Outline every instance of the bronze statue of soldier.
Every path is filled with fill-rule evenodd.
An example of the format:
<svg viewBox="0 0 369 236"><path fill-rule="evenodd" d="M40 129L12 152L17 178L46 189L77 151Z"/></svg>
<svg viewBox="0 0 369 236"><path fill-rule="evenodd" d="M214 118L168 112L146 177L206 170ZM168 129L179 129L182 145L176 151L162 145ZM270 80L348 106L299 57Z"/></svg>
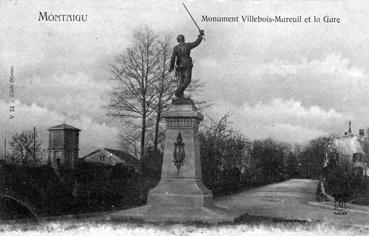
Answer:
<svg viewBox="0 0 369 236"><path fill-rule="evenodd" d="M200 44L203 38L204 34L204 30L199 30L199 34L197 39L194 42L188 43L185 42L185 38L182 34L177 36L178 45L173 48L173 51L170 65L169 72L173 71L175 67L178 84L177 88L175 92L175 96L180 99L184 99L184 90L187 88L191 81L192 73L192 69L193 65L191 56L190 55L191 50Z"/></svg>

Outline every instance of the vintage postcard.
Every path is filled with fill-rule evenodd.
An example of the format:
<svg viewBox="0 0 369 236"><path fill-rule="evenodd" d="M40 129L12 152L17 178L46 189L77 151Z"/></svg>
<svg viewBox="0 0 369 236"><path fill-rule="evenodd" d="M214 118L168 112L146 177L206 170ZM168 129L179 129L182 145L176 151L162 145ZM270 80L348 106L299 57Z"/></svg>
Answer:
<svg viewBox="0 0 369 236"><path fill-rule="evenodd" d="M0 231L7 235L30 234L189 235L281 235L356 235L369 233L369 3L363 0L250 0L246 1L232 0L145 0L129 1L107 0L57 1L35 0L0 0Z"/></svg>

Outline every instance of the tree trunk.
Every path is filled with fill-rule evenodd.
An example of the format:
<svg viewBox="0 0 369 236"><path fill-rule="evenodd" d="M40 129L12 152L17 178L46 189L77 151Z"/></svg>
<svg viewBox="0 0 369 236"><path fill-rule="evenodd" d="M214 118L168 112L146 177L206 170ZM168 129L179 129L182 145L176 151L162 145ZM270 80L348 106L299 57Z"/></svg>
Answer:
<svg viewBox="0 0 369 236"><path fill-rule="evenodd" d="M145 142L146 126L146 114L144 113L142 118L142 122L141 137L141 150L140 152L141 158L144 158L145 150Z"/></svg>
<svg viewBox="0 0 369 236"><path fill-rule="evenodd" d="M155 155L157 154L158 146L158 140L159 132L159 128L161 117L161 108L159 107L157 112L157 116L155 126L154 143L154 151Z"/></svg>

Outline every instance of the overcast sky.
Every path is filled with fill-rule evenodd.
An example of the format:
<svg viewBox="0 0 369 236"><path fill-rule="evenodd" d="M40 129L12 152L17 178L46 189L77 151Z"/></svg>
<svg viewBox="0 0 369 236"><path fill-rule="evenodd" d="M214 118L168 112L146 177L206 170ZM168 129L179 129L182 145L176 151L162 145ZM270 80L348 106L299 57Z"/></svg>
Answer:
<svg viewBox="0 0 369 236"><path fill-rule="evenodd" d="M272 137L282 141L302 143L317 136L333 133L343 133L347 128L348 120L352 121L354 131L369 125L369 4L364 1L184 1L201 28L205 30L206 40L191 53L194 60L193 77L206 83L206 87L200 95L214 104L205 113L216 118L227 112L232 112L231 120L235 128L241 131L250 139ZM103 106L108 103L112 85L109 79L109 64L115 55L129 46L132 32L137 27L147 25L160 35L173 34L173 45L176 35L182 33L188 42L196 39L197 30L182 6L182 1L59 1L15 1L0 1L0 138L10 138L14 132L29 129L36 125L46 147L47 143L47 128L65 122L81 129L81 156L100 147L117 147L118 136L122 128L118 122L107 116ZM206 22L201 22L201 15L214 16L236 16L249 15L265 17L279 15L285 17L300 15L304 18L316 16L322 18L327 15L341 18L341 23L242 23ZM52 14L88 14L87 22L56 22L38 21L40 11ZM16 111L14 119L9 119L9 78L10 66L14 66Z"/></svg>

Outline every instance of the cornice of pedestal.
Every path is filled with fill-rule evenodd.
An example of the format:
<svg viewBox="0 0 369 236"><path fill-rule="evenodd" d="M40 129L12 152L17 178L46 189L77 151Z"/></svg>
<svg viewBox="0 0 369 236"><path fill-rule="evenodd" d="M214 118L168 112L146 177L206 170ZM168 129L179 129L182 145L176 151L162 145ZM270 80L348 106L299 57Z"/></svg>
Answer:
<svg viewBox="0 0 369 236"><path fill-rule="evenodd" d="M196 111L171 111L163 113L162 117L165 118L196 118L200 120L203 120L203 116L204 117L200 112Z"/></svg>
<svg viewBox="0 0 369 236"><path fill-rule="evenodd" d="M203 120L203 114L196 110L195 109L192 105L186 104L183 104L179 105L171 105L169 111L163 113L162 116L164 118L196 118L200 120Z"/></svg>

